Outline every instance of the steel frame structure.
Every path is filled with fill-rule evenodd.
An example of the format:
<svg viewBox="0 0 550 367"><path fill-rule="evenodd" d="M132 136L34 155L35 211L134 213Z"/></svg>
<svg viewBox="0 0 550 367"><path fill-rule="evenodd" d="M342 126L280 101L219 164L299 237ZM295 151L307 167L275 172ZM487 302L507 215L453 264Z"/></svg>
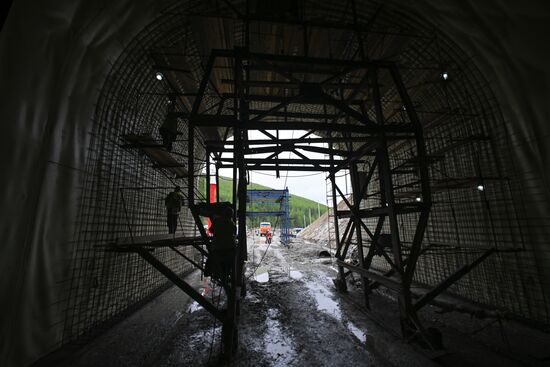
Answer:
<svg viewBox="0 0 550 367"><path fill-rule="evenodd" d="M177 114L189 120L188 167L193 167L195 156L193 138L198 129L205 127L226 128L225 140L206 142L208 168L212 153L216 164L216 176L220 167L234 169L233 186L233 204L238 224L238 251L229 286L228 303L224 324L224 341L227 353L232 350L236 333L236 319L239 307L239 296L244 290L244 263L247 253L246 232L247 170L311 170L328 172L332 182L334 197L341 192L334 179L336 172L346 169L352 172L353 201L341 195L349 210L338 211L334 219L349 218L348 229L338 238L337 251L340 289L345 289L345 267L362 272L366 300L368 306L369 277L385 285L384 277L377 277L369 271L370 262L375 253L376 243L386 220L390 227L392 258L384 256L398 274L400 317L404 335L408 337L422 331L412 300L410 289L431 205L431 198L422 128L396 66L390 62L342 60L296 56L287 56L252 53L242 47L231 50L213 50L209 58L191 112ZM395 199L390 161L391 145L403 140L414 144L418 163L417 169L407 173L418 175L417 185L421 191L420 202L397 203ZM232 114L224 113L224 108L218 108L216 113L201 104L215 64L220 60L234 66L234 93L221 98L220 106L228 99L233 103ZM261 98L250 94L250 71L256 65L270 65L274 72L292 82L295 94L282 98ZM407 121L392 122L384 119L378 76L381 71L389 75L407 113ZM419 213L415 239L409 255L405 260L399 237L398 216L405 213ZM290 70L292 65L318 65L335 68L335 75L321 82L306 82L295 78ZM325 91L325 85L351 73L359 74L361 79L345 97L337 98ZM362 208L361 203L376 169L379 173L378 180L382 192L380 206L375 208ZM195 169L188 169L189 204L199 230L205 241L210 241L203 230L194 199ZM353 234L356 238L360 261L358 270L345 263L345 259ZM307 134L297 138L280 141L268 130L299 130L307 130ZM364 103L359 111L350 104L361 88L369 90L371 107ZM267 142L247 139L249 130L259 130L268 138ZM329 159L309 159L300 149L329 154ZM315 140L329 143L327 148L307 146L314 132L322 136ZM251 104L258 100L268 101L275 104L263 109L251 109ZM371 229L363 220L370 217L379 218L375 228ZM292 152L299 158L279 159L278 155L284 151ZM258 159L250 156L261 153L271 153L267 158ZM291 106L302 110L293 114L285 114ZM359 167L370 163L371 168L366 172L360 172ZM227 141L227 129L231 129L234 141ZM363 239L363 233L370 237L370 246ZM311 105L317 106L317 112L312 114ZM231 158L224 158L223 153L232 153Z"/></svg>
<svg viewBox="0 0 550 367"><path fill-rule="evenodd" d="M380 284L397 292L402 333L406 339L423 339L426 344L433 345L416 312L493 253L495 249L490 249L472 263L457 270L414 304L411 290L418 258L425 250L422 245L432 203L428 166L432 159L426 152L422 127L396 65L385 61L356 61L298 56L287 56L253 53L244 48L229 50L213 50L190 112L169 112L188 121L187 165L178 164L187 174L189 207L200 235L200 245L194 237L191 244L206 258L211 239L204 229L201 216L208 216L213 201L210 196L211 160L215 163L215 179L219 186L219 168L233 168L231 205L238 225L236 254L227 284L223 284L227 297L226 308L222 311L199 294L142 246L124 247L117 250L135 252L200 304L223 324L222 335L225 357L230 360L238 343L238 318L241 298L246 294L244 267L247 256L246 217L254 214L247 210L251 191L247 190L248 170L298 171L326 171L331 184L333 207L337 208L338 195L348 208L336 209L334 217L338 274L335 284L341 292L347 290L346 277L353 272L361 275L366 307L370 308L369 293ZM221 96L215 108L205 106L205 95L213 71L219 59L234 66L234 92ZM289 81L284 87L292 93L283 97L261 96L249 93L257 85L265 86L273 82L266 80L252 80L250 75L255 65L267 65L272 72ZM202 129L212 127L225 131L223 138L204 141L206 152L206 198L199 195L196 163L202 164L195 151L195 139L202 136ZM295 78L292 70L295 65L318 65L335 68L334 75L322 80L308 78L304 68L300 68L302 79ZM400 238L400 218L404 215L414 215L416 219L412 244L405 250ZM397 120L387 116L380 88L393 92L405 116ZM339 187L336 178L340 171L350 172L352 196L348 198ZM406 143L412 155L405 169L390 158ZM288 190L283 190L282 211L268 213L283 216L283 228L288 229ZM385 274L370 269L374 256L382 257L392 269ZM290 139L278 139L279 130L306 130L305 135ZM261 131L267 139L250 139L247 133L252 130ZM352 246L357 248L357 264L352 263L347 259ZM371 200L364 200L373 194L380 198L376 206L366 206ZM305 155L309 152L324 154L325 159L311 159ZM354 99L361 92L369 97L357 105ZM292 152L296 157L283 159L278 156L284 152ZM339 220L348 220L343 234L339 229ZM414 191L414 196L397 191L404 188ZM394 183L398 175L404 184L397 187ZM349 78L360 81L351 83L342 80ZM325 143L326 146L312 146L311 143ZM262 158L255 158L259 154L270 154ZM229 99L233 107L224 106ZM215 198L219 201L219 188ZM315 133L321 137L310 137Z"/></svg>
<svg viewBox="0 0 550 367"><path fill-rule="evenodd" d="M523 317L548 323L548 311L529 246L530 233L523 227L530 217L526 208L513 200L523 192L521 182L515 174L511 145L497 102L476 62L430 24L423 22L421 16L396 12L386 3L383 9L375 2L349 2L352 7L326 1L316 3L300 18L269 14L257 15L242 2L224 2L226 6L214 11L208 2L189 10L187 2L179 2L137 36L113 65L98 100L90 159L86 165L87 177L80 206L73 271L68 283L64 343L75 340L104 322L122 315L129 307L128 299L142 301L164 284L162 278L137 257L98 250L98 246L122 235L146 236L164 233L163 207L157 198L177 182L187 188L187 165L178 160L187 151L186 129L195 99L203 99L194 113L193 177L203 168L206 148L207 183L211 180L209 160L215 159L217 180L219 167L231 167L238 173L234 160L224 155L242 148L248 170L275 170L324 171L330 175L336 168L349 172L353 161L357 165L358 186L367 187L367 199L357 204L354 197L348 198L350 206L359 206L360 222L373 233L388 234L390 222L381 209L380 173L375 169L367 186L364 179L377 153L372 146L357 154L361 144L376 143L379 135L356 119L358 113L376 122L373 97L355 91L373 90L374 84L361 80L372 64L382 71L392 64L368 61L382 58L396 62L424 127L432 185L433 204L425 244L419 252L426 260L416 273L416 281L435 287L413 306L416 311L490 255L496 253L480 271L451 289L452 293L491 307L500 307ZM410 113L402 109L403 102L386 88L387 78L381 81L385 126L390 161L399 154L402 166L392 166L395 209L401 210L404 202L421 196L422 188L409 186L418 171L418 162L408 155L407 143L416 141L410 131L390 132L395 117ZM353 264L346 257L356 246L369 255L369 232L361 232L361 247L357 241L354 212L349 208L333 220L348 223L344 228L337 225L344 279L351 269L369 279L367 292L383 283L400 292L401 275L376 248L373 263ZM151 153L158 153L159 144L112 139L155 129L165 116L164 104L170 95L176 95L183 136L178 141L175 155L178 163L162 162ZM281 55L274 57L259 52L274 52L259 23L278 23L281 34L287 24L303 31L303 42L280 50L282 54L304 55L301 60ZM186 261L182 262L173 240L155 251L155 257L178 275L188 270L196 250L206 257L208 240L202 237L194 245L185 247ZM287 102L288 95L276 91L297 91L313 80L332 97L355 111L343 111L321 96L309 96L309 102L322 103L315 108L292 108L291 104L276 110L276 105ZM227 141L228 132L241 126L247 115L249 128L274 129L312 129L320 137L303 136L298 139L276 139L276 133L267 133L263 140L246 141L246 128L239 141ZM420 211L411 209L411 213L397 213L401 231L402 268L409 269L411 218L417 222ZM216 42L198 38L190 27L190 17L220 18L220 28L208 29ZM279 160L278 153L295 150L332 154L331 160L303 162ZM221 51L214 58L227 60L225 64L207 61L211 47L219 47L219 29L226 29L224 48L242 44L246 49ZM340 37L312 37L316 28L345 32ZM487 247L508 248L518 246L526 251L513 257ZM182 225L188 234L196 227L186 207ZM254 153L271 151L275 155L267 160L252 161ZM196 90L204 71L213 74L200 93ZM342 70L358 65L359 78L349 78ZM237 208L239 184L234 180L233 206ZM195 202L200 204L198 183L192 180ZM449 276L449 268L465 262L470 263ZM334 209L341 191L332 187ZM243 68L239 70L233 61L238 51ZM276 77L252 78L261 70ZM310 58L308 54L324 55L338 60ZM99 279L101 287L89 286L89 279ZM153 72L162 71L165 77L160 83ZM311 77L325 75L333 78L325 82ZM486 185L484 192L474 190L480 182ZM220 125L221 138L210 133ZM449 80L440 80L441 72L449 72ZM327 143L329 148L321 148L308 143ZM497 280L502 286L486 291ZM382 229L376 233L377 225L383 215ZM128 277L118 276L118 272L128 271ZM251 57L248 48L259 51Z"/></svg>
<svg viewBox="0 0 550 367"><path fill-rule="evenodd" d="M289 193L288 187L283 190L247 190L247 201L249 204L260 203L279 203L279 210L263 210L259 211L247 210L246 214L248 217L277 216L281 221L281 232L280 234L281 242L286 245L289 243L290 237Z"/></svg>

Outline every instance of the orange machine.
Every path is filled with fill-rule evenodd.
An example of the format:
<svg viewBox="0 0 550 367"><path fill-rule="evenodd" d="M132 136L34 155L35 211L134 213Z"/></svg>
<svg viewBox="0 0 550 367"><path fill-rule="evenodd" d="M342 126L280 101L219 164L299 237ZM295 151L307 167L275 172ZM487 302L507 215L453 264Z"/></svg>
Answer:
<svg viewBox="0 0 550 367"><path fill-rule="evenodd" d="M267 237L267 233L271 233L271 223L269 222L261 222L260 225L260 236L264 236Z"/></svg>

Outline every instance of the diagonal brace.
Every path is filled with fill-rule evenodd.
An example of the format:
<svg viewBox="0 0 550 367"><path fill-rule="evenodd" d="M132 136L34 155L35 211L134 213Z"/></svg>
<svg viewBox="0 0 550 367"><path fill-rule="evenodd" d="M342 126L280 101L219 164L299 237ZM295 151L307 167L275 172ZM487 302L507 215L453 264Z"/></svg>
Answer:
<svg viewBox="0 0 550 367"><path fill-rule="evenodd" d="M497 250L495 248L491 248L486 251L478 258L471 263L464 266L451 275L427 293L422 296L414 305L415 310L419 310L456 282L482 262L493 253Z"/></svg>
<svg viewBox="0 0 550 367"><path fill-rule="evenodd" d="M146 261L150 264L182 290L220 321L224 322L224 313L217 308L180 277L160 261L148 251L140 248L135 251Z"/></svg>

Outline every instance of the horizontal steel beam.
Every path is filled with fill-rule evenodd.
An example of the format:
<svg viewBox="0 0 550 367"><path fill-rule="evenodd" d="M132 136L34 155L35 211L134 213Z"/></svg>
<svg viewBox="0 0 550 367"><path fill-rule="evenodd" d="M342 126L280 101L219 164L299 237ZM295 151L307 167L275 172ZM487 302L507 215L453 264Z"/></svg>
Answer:
<svg viewBox="0 0 550 367"><path fill-rule="evenodd" d="M249 165L266 164L281 164L290 165L299 164L322 165L333 165L341 162L340 160L320 159L298 159L300 158L292 159L293 158L287 159L283 158L279 159L271 158L273 159L257 158L245 158L244 162ZM227 162L231 163L234 161L233 158L222 158L217 161L223 162Z"/></svg>
<svg viewBox="0 0 550 367"><path fill-rule="evenodd" d="M366 136L354 136L350 137L320 137L300 139L301 138L285 139L268 139L248 140L247 145L257 145L278 144L282 145L291 144L297 144L301 143L306 144L331 143L360 142L368 142L373 140L373 138ZM209 147L229 145L234 145L234 141L222 141L208 140L204 143ZM414 139L414 135L403 135L399 137L393 137L396 139Z"/></svg>
<svg viewBox="0 0 550 367"><path fill-rule="evenodd" d="M266 61L296 64L319 65L324 65L359 68L368 68L372 67L381 68L391 68L396 64L390 61L374 60L365 61L359 60L340 59L302 56L256 53L252 52L244 56L254 60L262 60Z"/></svg>
<svg viewBox="0 0 550 367"><path fill-rule="evenodd" d="M258 122L241 124L238 119L230 115L197 115L192 119L196 126L233 127L241 128L247 130L313 130L320 131L343 132L365 134L377 134L383 132L387 134L396 133L408 133L415 132L411 124L368 125L327 123L313 122Z"/></svg>
<svg viewBox="0 0 550 367"><path fill-rule="evenodd" d="M243 84L252 87L280 88L293 89L299 89L302 84L300 83L288 81L259 80L251 80L249 81L244 81ZM367 88L368 86L357 83L331 83L322 84L326 88L349 89L355 89L359 87ZM235 80L229 79L222 79L220 83L225 84L234 85Z"/></svg>
<svg viewBox="0 0 550 367"><path fill-rule="evenodd" d="M402 289L401 283L397 280L381 275L360 267L350 264L338 259L337 262L338 265L348 269L363 276L373 280L387 287L388 288L393 289L400 292Z"/></svg>
<svg viewBox="0 0 550 367"><path fill-rule="evenodd" d="M326 172L330 171L330 167L323 167L319 168L319 167L306 166L302 167L294 166L287 166L263 165L259 166L251 165L247 165L246 168L247 170L256 171L301 171L322 172ZM217 166L219 168L234 168L234 165L230 164L222 164Z"/></svg>
<svg viewBox="0 0 550 367"><path fill-rule="evenodd" d="M282 103L288 100L288 97L285 97L273 95L247 94L244 98L249 101L274 102L277 103ZM312 97L308 97L299 102L294 103L292 104L311 105L322 105L329 104L326 99L319 97L316 98ZM363 103L363 100L352 100L350 101L346 101L346 105L353 105L357 106ZM223 93L222 98L233 99L239 97L233 93Z"/></svg>
<svg viewBox="0 0 550 367"><path fill-rule="evenodd" d="M282 211L273 211L255 212L251 212L247 211L246 214L246 216L252 217L267 216L283 216L287 213L286 212Z"/></svg>
<svg viewBox="0 0 550 367"><path fill-rule="evenodd" d="M273 112L269 113L270 116L279 117L293 118L304 119L323 120L325 119L331 121L340 117L340 114L331 114L300 112L292 112L288 111L284 112L279 111L277 112ZM248 111L252 115L256 115L261 114L266 112L267 110L252 109Z"/></svg>
<svg viewBox="0 0 550 367"><path fill-rule="evenodd" d="M395 210L396 214L405 214L423 211L424 207L423 203L408 203L402 204L395 203ZM358 210L357 215L361 218L365 218L385 216L389 214L388 207L377 207L379 208L364 209ZM340 218L351 218L355 214L350 210L337 210L336 215Z"/></svg>
<svg viewBox="0 0 550 367"><path fill-rule="evenodd" d="M339 71L335 71L334 68L327 67L321 68L316 67L314 68L308 67L305 65L289 65L285 67L285 71L289 73L303 73L321 75L331 75L333 76L339 74ZM244 67L245 70L266 71L271 71L275 72L280 71L280 68L267 64L250 64ZM223 66L217 66L216 69L227 69L227 67Z"/></svg>
<svg viewBox="0 0 550 367"><path fill-rule="evenodd" d="M311 146L300 146L288 144L284 144L286 145L279 146L261 147L245 149L244 154L247 155L261 154L272 153L279 153L287 151L291 151L297 149L324 154L331 154L346 157L350 155L350 152L342 150L333 149L321 147ZM208 149L212 152L234 152L234 148L217 147L215 146Z"/></svg>

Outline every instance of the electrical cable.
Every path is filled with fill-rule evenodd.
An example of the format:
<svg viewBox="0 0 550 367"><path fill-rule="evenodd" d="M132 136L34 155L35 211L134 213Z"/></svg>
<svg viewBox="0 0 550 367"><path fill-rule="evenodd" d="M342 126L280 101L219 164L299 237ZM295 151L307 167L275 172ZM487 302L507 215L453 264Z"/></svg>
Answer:
<svg viewBox="0 0 550 367"><path fill-rule="evenodd" d="M268 245L258 264L254 269L250 276L246 278L248 279L246 280L250 280L254 275L260 266L264 259L269 249L272 242L272 241L268 243ZM280 217L278 216L274 226L275 229L277 227L278 223Z"/></svg>

